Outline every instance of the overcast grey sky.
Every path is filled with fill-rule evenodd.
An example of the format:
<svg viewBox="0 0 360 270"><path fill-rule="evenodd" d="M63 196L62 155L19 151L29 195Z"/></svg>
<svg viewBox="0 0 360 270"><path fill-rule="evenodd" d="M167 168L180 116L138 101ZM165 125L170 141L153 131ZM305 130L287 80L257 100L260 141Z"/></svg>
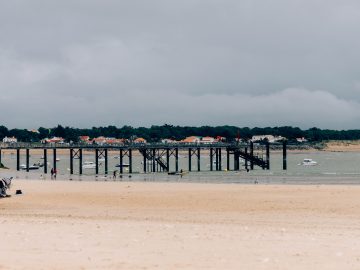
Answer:
<svg viewBox="0 0 360 270"><path fill-rule="evenodd" d="M60 124L81 127L116 125L150 126L154 124L205 125L270 126L291 125L305 128L314 127L341 129L360 128L360 0L142 0L42 0L0 0L0 123L9 127L34 128L41 126L51 127Z"/></svg>

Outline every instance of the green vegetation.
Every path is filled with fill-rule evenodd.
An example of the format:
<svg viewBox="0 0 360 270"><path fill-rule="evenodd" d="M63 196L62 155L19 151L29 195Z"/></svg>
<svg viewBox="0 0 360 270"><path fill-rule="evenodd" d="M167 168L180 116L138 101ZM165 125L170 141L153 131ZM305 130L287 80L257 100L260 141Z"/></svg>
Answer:
<svg viewBox="0 0 360 270"><path fill-rule="evenodd" d="M229 141L235 140L239 135L241 139L248 139L255 135L267 135L282 136L287 138L291 141L300 137L304 137L311 142L319 142L327 140L360 140L360 130L333 130L314 128L303 130L297 127L284 126L282 127L249 128L247 127L241 128L233 126L220 126L214 127L208 126L194 127L184 126L184 127L165 124L161 126L152 126L149 128L142 127L136 128L129 126L124 126L120 128L114 126L102 127L93 127L90 129L83 129L68 127L58 126L50 129L42 127L38 129L38 133L33 132L23 129L9 129L4 126L0 126L0 138L15 136L19 141L26 142L37 142L45 138L56 136L64 138L68 142L77 142L80 136L86 135L92 138L103 136L107 137L124 138L128 139L138 137L142 137L151 142L157 142L165 138L180 140L192 135L197 136L210 136L214 137L218 136L225 137Z"/></svg>

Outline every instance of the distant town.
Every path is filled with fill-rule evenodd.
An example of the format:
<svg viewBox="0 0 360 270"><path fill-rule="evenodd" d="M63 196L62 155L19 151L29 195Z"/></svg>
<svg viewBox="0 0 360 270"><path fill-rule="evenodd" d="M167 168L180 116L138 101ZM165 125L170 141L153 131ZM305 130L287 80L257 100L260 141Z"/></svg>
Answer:
<svg viewBox="0 0 360 270"><path fill-rule="evenodd" d="M286 126L282 127L252 128L241 128L233 126L224 126L212 127L208 126L196 127L186 127L167 125L153 126L149 128L142 127L136 128L125 126L118 128L114 126L102 127L94 127L90 129L82 129L59 126L53 128L23 129L9 129L4 126L0 126L0 140L6 144L11 144L21 142L29 142L47 144L58 144L73 143L93 145L119 145L132 143L135 144L158 143L193 143L206 144L220 142L250 141L257 142L261 141L276 142L285 140L296 143L313 142L319 142L327 140L360 140L360 130L325 130L314 128L303 130L297 127L292 127Z"/></svg>
<svg viewBox="0 0 360 270"><path fill-rule="evenodd" d="M136 138L132 140L121 138L105 137L101 136L96 138L92 138L92 139L88 136L80 136L78 143L88 145L97 145L101 146L106 145L123 145L131 143L134 144L146 144L147 140L143 138ZM216 138L208 136L204 137L194 136L189 136L182 140L178 141L171 139L162 139L160 143L169 144L209 144L222 142L226 142L228 140L226 138L218 136ZM272 135L260 135L258 136L253 136L250 141L255 142L267 141L271 143L282 141L287 139L286 138L279 136L276 137ZM54 137L50 138L41 139L40 143L45 144L65 144L66 140L61 137ZM4 137L2 140L3 143L12 144L19 142L16 137ZM296 141L300 143L308 141L303 137L301 138L297 138Z"/></svg>

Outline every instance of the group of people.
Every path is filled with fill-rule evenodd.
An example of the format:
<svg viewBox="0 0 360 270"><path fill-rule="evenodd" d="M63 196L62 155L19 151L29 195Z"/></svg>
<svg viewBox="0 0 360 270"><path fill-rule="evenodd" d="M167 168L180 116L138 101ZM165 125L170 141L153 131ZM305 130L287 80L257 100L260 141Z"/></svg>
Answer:
<svg viewBox="0 0 360 270"><path fill-rule="evenodd" d="M55 181L57 174L57 169L53 168L52 168L50 172L51 172L51 179L54 179Z"/></svg>

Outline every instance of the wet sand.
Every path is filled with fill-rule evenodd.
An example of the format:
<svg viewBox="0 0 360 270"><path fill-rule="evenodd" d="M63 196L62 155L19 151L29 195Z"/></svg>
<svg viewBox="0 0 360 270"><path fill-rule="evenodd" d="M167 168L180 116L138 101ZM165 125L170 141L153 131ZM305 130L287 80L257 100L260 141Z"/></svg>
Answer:
<svg viewBox="0 0 360 270"><path fill-rule="evenodd" d="M0 269L360 269L360 186L330 185L258 185L171 183L44 181L37 180L15 180L10 195L20 188L25 194L0 200L1 221Z"/></svg>

